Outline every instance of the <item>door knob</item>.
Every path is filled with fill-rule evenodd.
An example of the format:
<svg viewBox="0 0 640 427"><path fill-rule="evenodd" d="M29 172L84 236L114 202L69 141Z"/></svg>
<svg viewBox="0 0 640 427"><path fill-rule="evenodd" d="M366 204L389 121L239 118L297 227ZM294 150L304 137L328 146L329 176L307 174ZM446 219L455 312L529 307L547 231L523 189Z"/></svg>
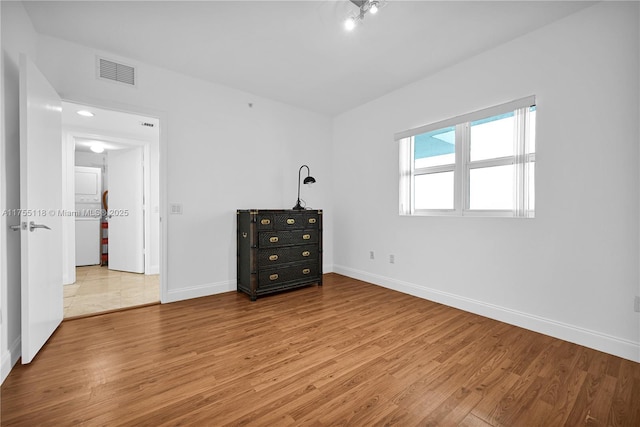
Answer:
<svg viewBox="0 0 640 427"><path fill-rule="evenodd" d="M36 228L41 228L51 230L51 228L43 224L35 224L32 220L29 224L29 229L32 233Z"/></svg>

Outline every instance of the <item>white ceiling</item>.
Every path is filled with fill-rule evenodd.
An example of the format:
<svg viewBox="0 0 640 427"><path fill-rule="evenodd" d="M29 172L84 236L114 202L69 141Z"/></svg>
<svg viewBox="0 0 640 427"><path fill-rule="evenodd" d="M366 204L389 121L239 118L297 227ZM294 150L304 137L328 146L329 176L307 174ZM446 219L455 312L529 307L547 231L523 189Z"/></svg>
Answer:
<svg viewBox="0 0 640 427"><path fill-rule="evenodd" d="M574 1L390 1L377 15L365 17L363 24L350 33L343 29L343 20L358 9L348 1L300 1L28 1L24 3L36 31L231 87L327 115L336 115L425 77L446 67L573 13L594 3Z"/></svg>
<svg viewBox="0 0 640 427"><path fill-rule="evenodd" d="M142 145L146 142L157 142L159 138L159 119L116 111L109 110L63 101L62 106L62 124L64 128L75 136L76 151L90 151L90 147L98 142L108 151L122 149L138 145ZM81 110L87 110L95 115L87 118L76 113Z"/></svg>

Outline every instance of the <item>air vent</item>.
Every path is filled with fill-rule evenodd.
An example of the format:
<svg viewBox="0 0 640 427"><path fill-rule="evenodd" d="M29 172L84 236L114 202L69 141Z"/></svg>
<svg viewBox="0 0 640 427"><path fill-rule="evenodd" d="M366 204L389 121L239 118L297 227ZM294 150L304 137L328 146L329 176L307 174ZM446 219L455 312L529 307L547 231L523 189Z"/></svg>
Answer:
<svg viewBox="0 0 640 427"><path fill-rule="evenodd" d="M99 62L99 77L110 80L126 84L135 86L136 82L135 68L130 66L108 60L102 58L98 58Z"/></svg>

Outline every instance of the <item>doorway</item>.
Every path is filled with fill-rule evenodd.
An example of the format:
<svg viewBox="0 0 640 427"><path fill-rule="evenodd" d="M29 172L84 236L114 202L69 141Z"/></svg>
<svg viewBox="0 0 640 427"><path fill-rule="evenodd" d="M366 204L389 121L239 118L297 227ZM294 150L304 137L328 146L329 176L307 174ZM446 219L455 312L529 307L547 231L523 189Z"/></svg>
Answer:
<svg viewBox="0 0 640 427"><path fill-rule="evenodd" d="M64 299L64 319L160 302L159 143L159 119L69 102L63 102L63 143L66 155L66 193L63 197L65 204L73 213L63 225L65 238ZM96 170L100 175L95 184L99 195L97 205L86 202L96 202L95 197L85 195L91 186L79 181L78 169L86 179L87 173ZM99 250L98 254L78 256L78 251L84 251L88 243L99 242L92 251Z"/></svg>

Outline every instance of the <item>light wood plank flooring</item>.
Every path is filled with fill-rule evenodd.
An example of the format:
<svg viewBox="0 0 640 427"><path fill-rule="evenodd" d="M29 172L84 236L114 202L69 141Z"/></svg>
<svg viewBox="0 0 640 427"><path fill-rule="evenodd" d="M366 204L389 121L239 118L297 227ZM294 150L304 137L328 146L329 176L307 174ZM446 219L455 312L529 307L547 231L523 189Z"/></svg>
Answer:
<svg viewBox="0 0 640 427"><path fill-rule="evenodd" d="M96 266L76 267L76 280L74 284L64 286L64 318L70 318L136 306L159 302L159 275L150 275L130 273L110 270L105 266Z"/></svg>
<svg viewBox="0 0 640 427"><path fill-rule="evenodd" d="M157 305L64 322L30 365L17 365L1 387L1 426L250 426L565 426L640 426L640 364L536 333L335 274L327 274L322 287L314 286L264 297L252 303L246 295L233 292L165 305Z"/></svg>

